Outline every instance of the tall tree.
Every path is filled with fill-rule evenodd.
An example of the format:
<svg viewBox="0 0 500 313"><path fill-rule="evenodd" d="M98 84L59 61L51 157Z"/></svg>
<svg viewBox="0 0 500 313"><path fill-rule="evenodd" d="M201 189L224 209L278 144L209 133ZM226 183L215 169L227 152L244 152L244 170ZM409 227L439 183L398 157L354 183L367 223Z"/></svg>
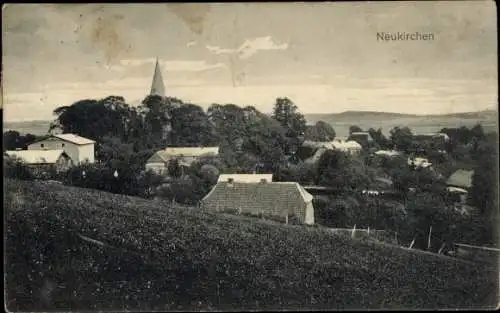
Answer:
<svg viewBox="0 0 500 313"><path fill-rule="evenodd" d="M413 140L413 136L412 131L407 127L403 127L401 128L397 126L390 131L391 141L394 146L398 149L406 151L411 147Z"/></svg>
<svg viewBox="0 0 500 313"><path fill-rule="evenodd" d="M172 126L171 143L178 146L210 146L215 145L219 142L214 125L209 120L207 115L201 107L191 104L185 104L171 110Z"/></svg>

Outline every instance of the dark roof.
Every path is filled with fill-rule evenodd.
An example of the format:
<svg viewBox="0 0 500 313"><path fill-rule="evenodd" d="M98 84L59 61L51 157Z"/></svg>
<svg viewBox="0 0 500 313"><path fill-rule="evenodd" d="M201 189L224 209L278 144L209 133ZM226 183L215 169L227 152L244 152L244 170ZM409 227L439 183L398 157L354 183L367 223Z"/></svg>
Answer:
<svg viewBox="0 0 500 313"><path fill-rule="evenodd" d="M314 198L297 183L293 182L249 183L236 183L219 182L214 187L201 201L203 207L208 207L222 211L227 210L236 210L240 209L244 212L255 213L255 214L262 213L278 216L284 216L287 212L291 214L298 211Z"/></svg>

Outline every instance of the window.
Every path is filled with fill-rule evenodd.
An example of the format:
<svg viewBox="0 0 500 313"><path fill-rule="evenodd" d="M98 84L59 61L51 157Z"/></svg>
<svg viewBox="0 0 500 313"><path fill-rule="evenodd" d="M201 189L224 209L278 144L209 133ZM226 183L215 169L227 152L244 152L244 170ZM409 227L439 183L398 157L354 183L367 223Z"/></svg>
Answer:
<svg viewBox="0 0 500 313"><path fill-rule="evenodd" d="M42 148L44 148L44 144L42 142L41 147Z"/></svg>
<svg viewBox="0 0 500 313"><path fill-rule="evenodd" d="M65 145L63 142L61 145L64 149Z"/></svg>

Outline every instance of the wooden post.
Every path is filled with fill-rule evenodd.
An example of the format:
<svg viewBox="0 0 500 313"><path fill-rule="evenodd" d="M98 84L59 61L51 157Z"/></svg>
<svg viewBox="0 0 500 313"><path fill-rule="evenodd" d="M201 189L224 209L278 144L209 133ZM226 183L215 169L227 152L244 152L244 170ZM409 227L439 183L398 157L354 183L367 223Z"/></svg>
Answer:
<svg viewBox="0 0 500 313"><path fill-rule="evenodd" d="M431 246L431 240L432 226L430 226L430 228L428 238L428 243L427 250L429 250Z"/></svg>
<svg viewBox="0 0 500 313"><path fill-rule="evenodd" d="M356 224L355 224L352 231L351 238L354 238L356 229Z"/></svg>
<svg viewBox="0 0 500 313"><path fill-rule="evenodd" d="M285 217L286 221L286 224L288 224L288 212Z"/></svg>
<svg viewBox="0 0 500 313"><path fill-rule="evenodd" d="M367 234L369 237L370 233L370 227L368 227Z"/></svg>
<svg viewBox="0 0 500 313"><path fill-rule="evenodd" d="M415 236L409 247L409 249L413 249L412 248L415 242L416 236Z"/></svg>
<svg viewBox="0 0 500 313"><path fill-rule="evenodd" d="M438 254L441 254L442 251L445 246L445 244L444 242L438 252Z"/></svg>

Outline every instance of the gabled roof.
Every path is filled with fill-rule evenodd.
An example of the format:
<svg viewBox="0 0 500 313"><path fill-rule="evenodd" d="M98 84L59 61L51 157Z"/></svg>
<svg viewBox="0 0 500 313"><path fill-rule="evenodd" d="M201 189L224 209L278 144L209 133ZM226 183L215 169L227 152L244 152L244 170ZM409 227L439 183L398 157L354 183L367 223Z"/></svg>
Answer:
<svg viewBox="0 0 500 313"><path fill-rule="evenodd" d="M467 170L460 169L456 171L448 178L448 179L446 183L448 186L452 186L459 187L466 189L471 187L472 185L472 177L474 173L474 171L470 170L471 171Z"/></svg>
<svg viewBox="0 0 500 313"><path fill-rule="evenodd" d="M166 155L171 157L172 156L191 156L196 157L206 155L218 155L219 153L219 147L169 147L164 150Z"/></svg>
<svg viewBox="0 0 500 313"><path fill-rule="evenodd" d="M219 147L177 147L175 148L167 148L163 150L158 151L153 154L153 156L148 159L147 163L158 163L170 161L169 160L174 157L197 157L213 155L219 155Z"/></svg>
<svg viewBox="0 0 500 313"><path fill-rule="evenodd" d="M332 142L332 146L336 149L361 149L362 147L360 144L355 141L354 141L350 140L352 141L338 142Z"/></svg>
<svg viewBox="0 0 500 313"><path fill-rule="evenodd" d="M401 152L393 150L379 150L374 153L377 155L384 155L392 157L393 156L397 156L402 154Z"/></svg>
<svg viewBox="0 0 500 313"><path fill-rule="evenodd" d="M6 151L6 154L10 157L14 157L20 159L27 164L55 164L60 157L64 154L65 155L63 150L17 150L13 151Z"/></svg>
<svg viewBox="0 0 500 313"><path fill-rule="evenodd" d="M273 174L220 174L218 180L218 182L227 182L231 177L233 180L233 182L242 183L259 183L264 179L268 182L272 182Z"/></svg>
<svg viewBox="0 0 500 313"><path fill-rule="evenodd" d="M244 212L258 213L262 212L271 215L282 216L296 212L301 208L304 208L306 204L312 201L313 197L301 186L295 182L246 183L236 183L218 182L213 188L201 201L204 206L214 208L221 210L236 210L240 209Z"/></svg>
<svg viewBox="0 0 500 313"><path fill-rule="evenodd" d="M69 142L79 145L93 144L96 142L95 141L90 139L79 136L78 135L69 133L64 133L66 134L58 134L51 136L68 142Z"/></svg>
<svg viewBox="0 0 500 313"><path fill-rule="evenodd" d="M306 147L315 148L321 148L332 149L333 147L331 142L313 141L309 140L305 140L302 144L302 146Z"/></svg>

